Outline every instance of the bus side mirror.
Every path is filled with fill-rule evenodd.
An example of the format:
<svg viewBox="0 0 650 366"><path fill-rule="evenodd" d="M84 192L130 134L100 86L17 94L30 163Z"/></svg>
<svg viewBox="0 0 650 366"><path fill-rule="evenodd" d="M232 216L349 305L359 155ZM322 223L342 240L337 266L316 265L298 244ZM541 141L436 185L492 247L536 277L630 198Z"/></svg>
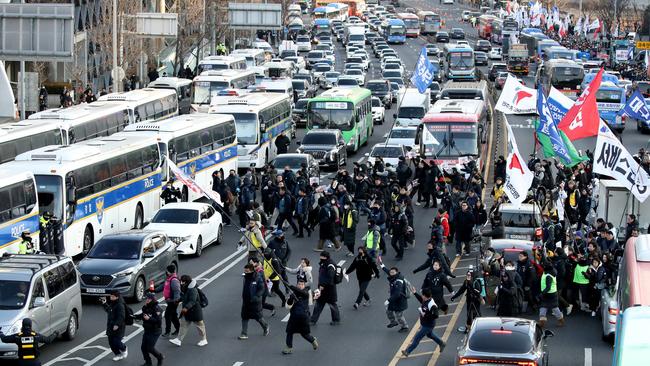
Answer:
<svg viewBox="0 0 650 366"><path fill-rule="evenodd" d="M76 196L76 189L73 187L68 187L66 193L67 198L67 202L68 204L72 204L76 203L77 199Z"/></svg>

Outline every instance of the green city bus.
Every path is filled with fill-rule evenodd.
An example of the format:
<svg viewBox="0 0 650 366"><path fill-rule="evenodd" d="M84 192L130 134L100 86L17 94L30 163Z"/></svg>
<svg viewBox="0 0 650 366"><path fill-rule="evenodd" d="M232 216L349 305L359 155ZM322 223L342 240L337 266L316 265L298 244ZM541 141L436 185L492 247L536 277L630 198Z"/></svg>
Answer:
<svg viewBox="0 0 650 366"><path fill-rule="evenodd" d="M341 130L346 143L347 150L355 152L363 145L367 143L374 130L372 119L371 102L371 93L368 89L362 88L340 88L336 87L329 90L316 97L309 100L307 108L307 130L318 129L337 129Z"/></svg>

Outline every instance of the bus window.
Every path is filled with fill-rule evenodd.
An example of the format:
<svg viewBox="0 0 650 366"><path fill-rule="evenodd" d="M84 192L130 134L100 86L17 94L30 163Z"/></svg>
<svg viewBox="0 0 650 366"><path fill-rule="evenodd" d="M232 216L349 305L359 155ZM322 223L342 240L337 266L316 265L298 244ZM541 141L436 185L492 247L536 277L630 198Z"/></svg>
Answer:
<svg viewBox="0 0 650 366"><path fill-rule="evenodd" d="M190 153L190 158L196 156L200 154L201 142L200 135L199 137L200 132L196 132L189 135L188 136L188 145Z"/></svg>
<svg viewBox="0 0 650 366"><path fill-rule="evenodd" d="M111 175L111 185L115 185L127 181L127 165L124 156L119 156L110 160L109 163Z"/></svg>
<svg viewBox="0 0 650 366"><path fill-rule="evenodd" d="M15 218L23 216L27 214L26 207L25 193L21 183L10 186L11 199L12 205L11 213L13 218Z"/></svg>
<svg viewBox="0 0 650 366"><path fill-rule="evenodd" d="M9 187L5 187L7 188L0 189L0 224L11 220L11 208L10 191Z"/></svg>
<svg viewBox="0 0 650 366"><path fill-rule="evenodd" d="M215 127L211 129L212 137L212 138L214 142L214 148L224 146L224 142L223 141L225 137L224 128L224 127L220 125Z"/></svg>
<svg viewBox="0 0 650 366"><path fill-rule="evenodd" d="M142 175L142 152L138 150L126 154L128 155L126 159L128 168L128 174L127 179L130 180L134 178L138 177Z"/></svg>

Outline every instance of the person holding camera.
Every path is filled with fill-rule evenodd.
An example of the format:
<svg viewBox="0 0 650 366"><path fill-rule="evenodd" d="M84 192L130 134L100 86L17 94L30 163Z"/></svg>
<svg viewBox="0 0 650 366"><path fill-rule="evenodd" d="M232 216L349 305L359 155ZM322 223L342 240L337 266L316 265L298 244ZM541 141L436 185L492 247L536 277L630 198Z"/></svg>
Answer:
<svg viewBox="0 0 650 366"><path fill-rule="evenodd" d="M146 295L146 300L141 312L133 317L135 318L133 319L142 321L144 331L141 345L141 349L145 362L143 366L148 366L152 364L151 354L157 359L157 364L158 366L162 365L164 357L155 347L158 339L162 332L162 314L163 312L157 301L155 293L149 291Z"/></svg>

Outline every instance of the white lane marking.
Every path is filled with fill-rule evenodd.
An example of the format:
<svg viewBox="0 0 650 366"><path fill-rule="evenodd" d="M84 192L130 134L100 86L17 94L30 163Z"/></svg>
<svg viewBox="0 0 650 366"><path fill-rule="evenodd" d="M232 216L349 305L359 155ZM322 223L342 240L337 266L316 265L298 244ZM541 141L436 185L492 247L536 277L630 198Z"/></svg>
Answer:
<svg viewBox="0 0 650 366"><path fill-rule="evenodd" d="M44 364L44 366L49 366L59 362L63 362L68 359L71 354L84 349L93 348L97 346L88 346L90 345L99 339L106 336L104 332L102 332L78 345ZM241 247L224 259L197 276L199 278L205 277L206 274L221 266L243 251L245 247ZM93 359L84 364L88 366L92 365L96 363L111 352L109 349ZM142 331L142 327L139 325L135 325L138 329L123 339L124 343ZM248 253L245 253L225 268L228 269L245 257ZM199 288L202 288L212 281L208 281L203 283ZM157 300L160 302L164 301L164 296ZM221 276L222 272L217 273L217 276ZM141 313L141 310L135 313Z"/></svg>
<svg viewBox="0 0 650 366"><path fill-rule="evenodd" d="M585 348L584 351L584 366L592 366L592 349L590 348Z"/></svg>
<svg viewBox="0 0 650 366"><path fill-rule="evenodd" d="M244 365L244 362L236 362L232 365L235 366L239 366Z"/></svg>
<svg viewBox="0 0 650 366"><path fill-rule="evenodd" d="M286 315L281 321L282 322L288 322L290 315L290 313Z"/></svg>
<svg viewBox="0 0 650 366"><path fill-rule="evenodd" d="M342 260L340 261L336 264L340 267L344 266L342 265L345 264L346 260Z"/></svg>

